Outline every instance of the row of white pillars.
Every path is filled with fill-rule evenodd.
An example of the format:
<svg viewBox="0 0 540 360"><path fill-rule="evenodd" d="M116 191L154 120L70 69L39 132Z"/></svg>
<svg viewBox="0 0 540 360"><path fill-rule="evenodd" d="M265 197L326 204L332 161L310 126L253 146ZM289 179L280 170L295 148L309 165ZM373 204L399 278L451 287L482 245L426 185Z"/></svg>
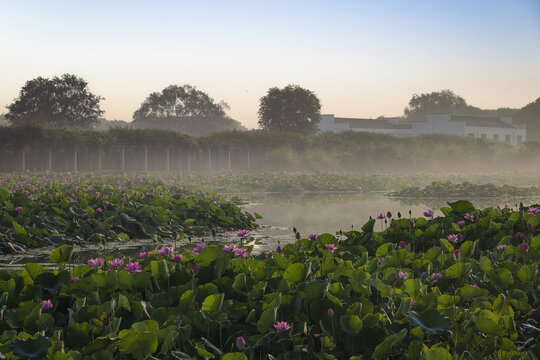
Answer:
<svg viewBox="0 0 540 360"><path fill-rule="evenodd" d="M73 164L74 172L78 171L78 158L77 149L74 149ZM148 173L148 148L144 148L144 171ZM124 171L125 169L125 149L126 148L122 147L121 156L121 170ZM52 150L53 149L49 148L48 155L48 167L49 171L52 171ZM211 171L212 169L212 155L211 148L208 148L208 170ZM170 148L167 148L166 157L166 167L167 171L170 171ZM22 151L22 171L25 172L26 170L26 153L24 149ZM102 154L99 150L98 157L98 170L102 172ZM228 153L228 171L231 171L232 167L231 156L231 151L229 148ZM247 167L249 171L251 168L251 161L250 152L248 148L247 153ZM188 154L187 164L188 172L191 172L191 154Z"/></svg>

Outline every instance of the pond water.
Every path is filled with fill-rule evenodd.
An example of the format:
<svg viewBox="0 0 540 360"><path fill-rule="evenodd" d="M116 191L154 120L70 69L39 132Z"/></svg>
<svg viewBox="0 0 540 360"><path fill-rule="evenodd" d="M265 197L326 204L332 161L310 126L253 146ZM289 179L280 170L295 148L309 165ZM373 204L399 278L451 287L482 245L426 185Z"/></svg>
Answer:
<svg viewBox="0 0 540 360"><path fill-rule="evenodd" d="M274 250L279 244L283 245L295 241L292 230L294 226L304 237L313 232L322 233L335 233L340 230L360 229L371 216L375 218L378 213L390 211L395 218L399 210L403 217L409 217L409 209L413 217L421 217L426 209L433 209L437 216L441 214L438 209L447 205L444 199L393 199L377 193L313 193L291 194L276 193L272 194L243 194L238 196L247 203L241 207L246 211L260 214L263 218L257 221L262 227L252 232L253 237L257 240L253 251ZM31 262L46 264L51 248L33 249L24 254L0 256L0 268L21 268L24 263ZM145 249L154 249L163 245L150 243L146 239L124 243L109 243L108 247L110 256L130 256L137 257L139 252ZM525 204L536 203L539 199L516 199L484 198L471 200L477 208L499 205L513 207L521 201ZM76 246L73 258L74 263L81 263L92 257L103 254L103 247L100 243L82 247ZM190 245L185 238L177 242L177 247L191 247L202 240L211 243L212 237L193 238ZM217 240L223 242L230 242L237 239L235 232L219 233ZM445 199L453 202L458 199Z"/></svg>

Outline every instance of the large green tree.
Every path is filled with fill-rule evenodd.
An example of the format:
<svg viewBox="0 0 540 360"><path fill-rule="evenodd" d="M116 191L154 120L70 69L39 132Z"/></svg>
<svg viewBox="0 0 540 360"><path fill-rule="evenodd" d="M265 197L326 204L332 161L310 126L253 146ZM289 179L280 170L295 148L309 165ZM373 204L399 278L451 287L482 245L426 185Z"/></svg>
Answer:
<svg viewBox="0 0 540 360"><path fill-rule="evenodd" d="M532 102L520 109L517 113L514 118L514 122L524 124L526 124L526 141L535 141L540 142L540 98L538 98Z"/></svg>
<svg viewBox="0 0 540 360"><path fill-rule="evenodd" d="M195 136L206 135L215 132L246 129L240 123L227 116L226 112L229 108L225 102L216 102L207 94L190 85L171 85L159 92L151 93L141 105L133 114L133 126L141 128L156 128L180 131Z"/></svg>
<svg viewBox="0 0 540 360"><path fill-rule="evenodd" d="M87 128L94 125L103 113L98 103L104 98L95 95L89 91L87 81L75 75L65 74L60 77L56 76L51 79L40 77L27 81L20 93L13 103L7 106L8 112L5 116L9 123L16 126L39 125L45 125L53 127L72 127Z"/></svg>
<svg viewBox="0 0 540 360"><path fill-rule="evenodd" d="M443 91L419 94L414 94L409 102L408 106L404 110L405 118L409 120L425 120L425 115L431 113L444 113L461 114L473 112L476 108L468 105L464 98L455 94L455 93L450 90L441 90Z"/></svg>
<svg viewBox="0 0 540 360"><path fill-rule="evenodd" d="M259 116L259 124L262 129L271 130L289 131L307 134L316 132L318 124L320 120L320 111L321 107L319 98L311 91L296 85L289 85L282 89L275 87L269 89L267 94L260 99Z"/></svg>

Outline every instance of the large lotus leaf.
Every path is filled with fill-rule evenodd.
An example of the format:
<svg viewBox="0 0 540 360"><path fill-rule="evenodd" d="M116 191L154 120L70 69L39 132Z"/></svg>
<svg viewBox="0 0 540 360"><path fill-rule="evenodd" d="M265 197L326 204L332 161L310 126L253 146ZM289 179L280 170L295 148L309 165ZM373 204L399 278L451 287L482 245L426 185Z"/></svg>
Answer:
<svg viewBox="0 0 540 360"><path fill-rule="evenodd" d="M119 338L102 337L98 337L82 349L82 353L85 355L90 355L107 348L109 346L119 340Z"/></svg>
<svg viewBox="0 0 540 360"><path fill-rule="evenodd" d="M21 339L14 340L11 346L14 355L24 360L37 359L44 357L47 353L51 346L51 339L41 335L36 336L25 340Z"/></svg>
<svg viewBox="0 0 540 360"><path fill-rule="evenodd" d="M52 251L49 257L51 262L56 263L64 263L70 261L71 257L73 253L74 247L69 245L61 245Z"/></svg>
<svg viewBox="0 0 540 360"><path fill-rule="evenodd" d="M246 355L242 353L238 352L233 352L235 353L227 353L223 355L222 360L246 360L248 359Z"/></svg>
<svg viewBox="0 0 540 360"><path fill-rule="evenodd" d="M446 252L451 254L454 252L454 248L447 239L443 238L440 238L439 241L441 246Z"/></svg>
<svg viewBox="0 0 540 360"><path fill-rule="evenodd" d="M157 350L158 346L158 342L157 335L152 332L138 332L127 330L122 335L118 345L119 350L121 354L131 355L134 359L143 360L147 356L151 355Z"/></svg>
<svg viewBox="0 0 540 360"><path fill-rule="evenodd" d="M160 280L167 280L169 277L169 272L166 261L164 259L160 260L157 260L151 261L150 266L152 276Z"/></svg>
<svg viewBox="0 0 540 360"><path fill-rule="evenodd" d="M39 275L46 272L45 268L42 266L38 264L34 263L29 263L25 265L25 270L26 272L32 280L34 279Z"/></svg>
<svg viewBox="0 0 540 360"><path fill-rule="evenodd" d="M52 292L58 292L62 286L70 281L70 275L68 271L62 271L57 274L50 272L46 272L39 275L34 279L34 283L43 287L43 288Z"/></svg>
<svg viewBox="0 0 540 360"><path fill-rule="evenodd" d="M523 282L531 281L535 278L536 268L532 265L523 265L520 269L518 273L518 277L522 283Z"/></svg>
<svg viewBox="0 0 540 360"><path fill-rule="evenodd" d="M276 321L277 312L278 308L276 307L270 307L263 311L257 323L257 330L261 333L265 333L270 329L271 329L272 324Z"/></svg>
<svg viewBox="0 0 540 360"><path fill-rule="evenodd" d="M201 309L203 311L209 312L211 313L216 312L220 310L222 306L224 298L224 294L222 293L218 293L220 294L213 294L206 297L202 304Z"/></svg>
<svg viewBox="0 0 540 360"><path fill-rule="evenodd" d="M410 311L407 315L413 327L420 327L424 331L431 334L440 334L445 332L450 329L451 325L451 321L436 310L432 309L429 309L419 313L415 311Z"/></svg>
<svg viewBox="0 0 540 360"><path fill-rule="evenodd" d="M377 257L381 257L385 255L394 248L392 243L386 243L381 245L377 248L375 255Z"/></svg>
<svg viewBox="0 0 540 360"><path fill-rule="evenodd" d="M372 354L373 359L381 359L386 358L386 356L391 350L393 343L394 343L395 335L388 335L380 344L376 346L373 355Z"/></svg>
<svg viewBox="0 0 540 360"><path fill-rule="evenodd" d="M505 289L505 288L509 287L509 285L513 284L514 280L512 274L508 269L504 268L498 268L491 270L488 274L489 278L492 284Z"/></svg>
<svg viewBox="0 0 540 360"><path fill-rule="evenodd" d="M408 279L404 282L405 292L410 296L414 298L420 294L421 283L421 279L415 278L417 279Z"/></svg>
<svg viewBox="0 0 540 360"><path fill-rule="evenodd" d="M305 275L305 265L301 263L295 263L288 266L284 273L283 278L288 281L290 285L294 285L300 282L304 279Z"/></svg>
<svg viewBox="0 0 540 360"><path fill-rule="evenodd" d="M473 299L486 298L488 294L488 290L482 288L478 288L468 285L466 285L460 289L460 293L464 300L467 301L472 301Z"/></svg>
<svg viewBox="0 0 540 360"><path fill-rule="evenodd" d="M463 215L467 213L471 213L475 210L474 206L470 201L464 200L458 200L460 201L453 202L449 202L448 204L455 213Z"/></svg>
<svg viewBox="0 0 540 360"><path fill-rule="evenodd" d="M345 315L341 316L339 320L340 326L346 333L352 336L355 336L359 334L362 329L363 326L362 321L359 316L354 314L355 315Z"/></svg>
<svg viewBox="0 0 540 360"><path fill-rule="evenodd" d="M367 233L372 233L374 228L375 223L375 219L371 219L365 223L362 227L362 231L366 232Z"/></svg>
<svg viewBox="0 0 540 360"><path fill-rule="evenodd" d="M137 332L155 332L159 330L159 325L157 321L153 320L145 320L143 321L134 323L131 327L131 330Z"/></svg>
<svg viewBox="0 0 540 360"><path fill-rule="evenodd" d="M206 247L202 249L197 257L197 261L201 267L205 267L210 265L214 261L218 259L226 256L226 254L220 246L212 245Z"/></svg>
<svg viewBox="0 0 540 360"><path fill-rule="evenodd" d="M77 348L81 348L89 344L92 340L92 326L86 322L80 323L74 323L69 326L66 331L65 340L67 345Z"/></svg>
<svg viewBox="0 0 540 360"><path fill-rule="evenodd" d="M481 270L486 273L492 270L491 260L487 257L485 256L481 256L480 259L480 270Z"/></svg>
<svg viewBox="0 0 540 360"><path fill-rule="evenodd" d="M450 354L446 348L440 347L432 347L424 352L422 356L422 359L427 360L451 360L452 358L451 354Z"/></svg>
<svg viewBox="0 0 540 360"><path fill-rule="evenodd" d="M449 269L446 269L445 273L448 278L463 278L468 271L469 269L469 264L467 263L457 263L447 268Z"/></svg>
<svg viewBox="0 0 540 360"><path fill-rule="evenodd" d="M498 323L498 319L496 315L492 312L488 310L481 310L478 315L473 318L476 326L480 331L487 335L501 336L504 335L504 330Z"/></svg>
<svg viewBox="0 0 540 360"><path fill-rule="evenodd" d="M23 236L27 236L28 234L24 227L20 225L20 224L15 221L12 221L12 224L16 234Z"/></svg>

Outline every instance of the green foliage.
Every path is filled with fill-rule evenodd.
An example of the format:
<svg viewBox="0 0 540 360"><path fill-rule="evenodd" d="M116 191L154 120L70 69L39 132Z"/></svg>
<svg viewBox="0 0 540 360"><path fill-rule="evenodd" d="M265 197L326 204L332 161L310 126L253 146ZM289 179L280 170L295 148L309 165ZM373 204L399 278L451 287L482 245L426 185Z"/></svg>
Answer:
<svg viewBox="0 0 540 360"><path fill-rule="evenodd" d="M363 231L353 231L340 235L340 241L332 234L322 234L315 240L303 239L283 247L284 254L270 253L265 257L252 253L246 259L224 251L222 245L208 245L197 254L184 250L180 263L151 251L148 259L140 260L141 273L130 274L124 267L116 270L92 269L86 265L61 266L66 247L54 249L50 258L60 262L59 270L49 270L38 264L28 264L21 271L0 271L0 288L3 319L0 336L0 351L8 358L38 359L46 356L58 360L76 357L110 360L117 357L167 359L221 358L226 359L278 358L289 359L387 359L443 359L460 358L466 354L474 359L497 358L532 360L540 345L540 335L537 328L539 245L540 228L531 209L475 209L465 201L452 203L445 216L412 219L417 228L410 230L407 219L394 221L380 232L368 224ZM459 232L464 240L450 243L445 237ZM53 302L53 309L43 309L44 295ZM438 236L424 237L427 229L435 226ZM331 243L339 247L332 255L324 246ZM241 335L246 347L237 347L236 339ZM395 240L403 238L407 246L400 249ZM455 248L463 250L461 257L453 257ZM464 215L464 211L473 211L474 220ZM462 228L455 225L459 221L467 221ZM154 198L151 202L158 204L165 200ZM526 252L522 242L530 245ZM69 276L80 277L71 282ZM201 269L193 272L196 263ZM499 242L507 246L498 249Z"/></svg>
<svg viewBox="0 0 540 360"><path fill-rule="evenodd" d="M103 113L99 106L99 102L102 98L91 93L87 87L88 83L82 78L69 74L65 74L60 77L56 76L51 79L40 77L27 81L21 90L18 98L7 107L9 111L5 116L10 123L17 126L40 125L45 125L58 128L67 126L85 128L91 127Z"/></svg>
<svg viewBox="0 0 540 360"><path fill-rule="evenodd" d="M320 120L320 110L321 106L318 97L311 91L296 85L289 85L281 89L275 87L269 89L267 94L260 99L259 116L259 124L261 128L267 130L288 131L298 133L307 134L314 133L317 129L317 125Z"/></svg>

